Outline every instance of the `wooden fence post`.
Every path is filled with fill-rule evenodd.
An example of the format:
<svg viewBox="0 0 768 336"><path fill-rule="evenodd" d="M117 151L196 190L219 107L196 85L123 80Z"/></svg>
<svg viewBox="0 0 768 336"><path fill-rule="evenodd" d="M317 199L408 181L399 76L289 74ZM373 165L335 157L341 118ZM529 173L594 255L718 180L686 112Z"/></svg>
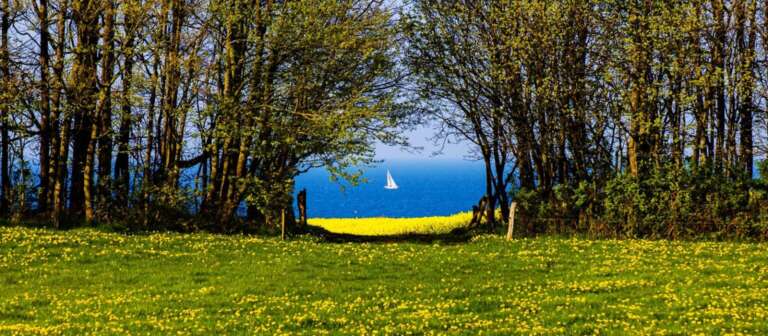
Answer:
<svg viewBox="0 0 768 336"><path fill-rule="evenodd" d="M517 202L512 202L510 206L509 220L507 236L506 239L509 240L513 239L514 225L516 209L517 204L515 203Z"/></svg>
<svg viewBox="0 0 768 336"><path fill-rule="evenodd" d="M482 220L486 212L486 206L487 200L485 195L480 200L478 205L474 205L472 208L472 218L470 222L469 226L473 228L482 225Z"/></svg>
<svg viewBox="0 0 768 336"><path fill-rule="evenodd" d="M281 238L283 241L286 240L286 212L284 208L281 212Z"/></svg>
<svg viewBox="0 0 768 336"><path fill-rule="evenodd" d="M307 208L306 204L307 200L307 193L306 189L302 189L298 194L297 200L299 213L299 225L301 230L305 230L308 224L307 213Z"/></svg>

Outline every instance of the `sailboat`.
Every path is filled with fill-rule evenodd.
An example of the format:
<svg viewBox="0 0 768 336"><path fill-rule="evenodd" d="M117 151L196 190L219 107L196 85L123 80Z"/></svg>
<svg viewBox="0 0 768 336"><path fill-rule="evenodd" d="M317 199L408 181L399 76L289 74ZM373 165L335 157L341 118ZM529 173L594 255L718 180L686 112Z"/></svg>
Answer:
<svg viewBox="0 0 768 336"><path fill-rule="evenodd" d="M392 176L388 168L387 173L387 183L385 187L383 188L390 190L395 190L399 188Z"/></svg>

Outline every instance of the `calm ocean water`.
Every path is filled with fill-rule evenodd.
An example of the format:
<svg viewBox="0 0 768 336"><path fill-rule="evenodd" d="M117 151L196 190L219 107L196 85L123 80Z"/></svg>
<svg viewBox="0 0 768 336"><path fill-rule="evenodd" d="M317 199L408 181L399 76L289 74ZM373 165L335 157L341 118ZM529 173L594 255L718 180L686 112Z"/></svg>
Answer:
<svg viewBox="0 0 768 336"><path fill-rule="evenodd" d="M469 210L483 195L484 179L482 162L476 161L437 159L425 159L421 160L388 160L372 168L368 167L363 169L367 182L354 187L342 182L343 191L339 183L330 181L330 176L325 169L316 169L297 177L296 190L307 189L308 197L307 203L309 217L338 218L371 217L383 216L390 217L434 216L447 215ZM400 189L394 190L386 190L386 169L389 169Z"/></svg>

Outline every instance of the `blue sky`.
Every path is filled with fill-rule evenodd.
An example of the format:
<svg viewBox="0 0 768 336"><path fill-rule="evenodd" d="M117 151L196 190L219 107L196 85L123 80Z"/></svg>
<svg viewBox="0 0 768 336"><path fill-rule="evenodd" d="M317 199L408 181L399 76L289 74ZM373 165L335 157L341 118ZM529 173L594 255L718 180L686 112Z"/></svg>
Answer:
<svg viewBox="0 0 768 336"><path fill-rule="evenodd" d="M435 130L428 126L422 126L415 130L405 133L413 147L422 147L420 151L406 150L399 147L388 146L380 143L376 145L376 158L383 160L403 160L430 159L434 158L443 159L464 159L469 152L469 148L466 143L452 144L447 144L440 155L434 157L433 153L440 149L430 138L434 136Z"/></svg>

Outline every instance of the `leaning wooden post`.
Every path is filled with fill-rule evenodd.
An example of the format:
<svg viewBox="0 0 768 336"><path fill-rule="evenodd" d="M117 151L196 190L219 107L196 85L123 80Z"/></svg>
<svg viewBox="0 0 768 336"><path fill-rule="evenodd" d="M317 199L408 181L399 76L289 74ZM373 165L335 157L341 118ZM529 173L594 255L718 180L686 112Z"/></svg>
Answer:
<svg viewBox="0 0 768 336"><path fill-rule="evenodd" d="M507 236L506 239L509 240L513 239L514 225L515 216L516 210L516 206L517 206L516 202L512 202L510 206L509 220Z"/></svg>
<svg viewBox="0 0 768 336"><path fill-rule="evenodd" d="M284 208L281 212L281 238L283 241L286 240L286 212Z"/></svg>
<svg viewBox="0 0 768 336"><path fill-rule="evenodd" d="M306 205L307 197L307 193L306 189L302 189L299 193L297 199L298 203L299 217L299 224L302 230L306 229L308 223L307 216L307 209Z"/></svg>

